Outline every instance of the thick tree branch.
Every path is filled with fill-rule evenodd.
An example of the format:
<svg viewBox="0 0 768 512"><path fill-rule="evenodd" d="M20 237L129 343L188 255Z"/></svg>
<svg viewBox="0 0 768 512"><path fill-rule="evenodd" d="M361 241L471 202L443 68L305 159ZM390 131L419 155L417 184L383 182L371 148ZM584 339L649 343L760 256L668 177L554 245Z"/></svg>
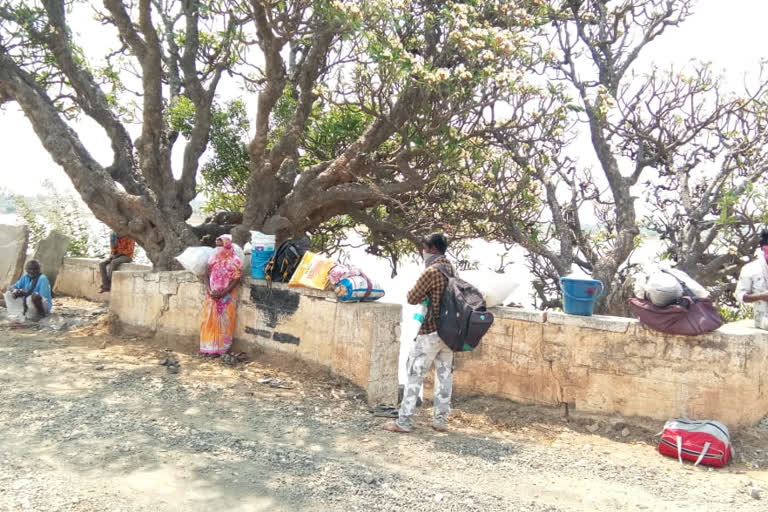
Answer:
<svg viewBox="0 0 768 512"><path fill-rule="evenodd" d="M104 0L104 4L111 14L113 21L119 32L121 37L129 46L140 62L146 58L147 51L146 44L139 34L126 10L125 6L121 0Z"/></svg>
<svg viewBox="0 0 768 512"><path fill-rule="evenodd" d="M112 111L104 94L90 73L75 61L65 19L65 8L63 0L45 0L44 5L48 14L51 30L44 34L35 34L49 47L77 94L76 101L83 111L101 125L110 139L114 156L113 164L107 169L112 177L121 184L130 194L143 195L148 191L136 177L133 155L133 145L128 132Z"/></svg>

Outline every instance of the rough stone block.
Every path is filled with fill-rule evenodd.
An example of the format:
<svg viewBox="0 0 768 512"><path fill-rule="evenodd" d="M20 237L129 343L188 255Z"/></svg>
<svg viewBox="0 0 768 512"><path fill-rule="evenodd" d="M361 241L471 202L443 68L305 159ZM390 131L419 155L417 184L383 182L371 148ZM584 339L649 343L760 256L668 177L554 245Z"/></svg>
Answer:
<svg viewBox="0 0 768 512"><path fill-rule="evenodd" d="M510 356L511 360L515 360L520 357L525 357L532 360L540 354L543 337L543 325L538 322L512 321L506 321L511 323L512 328L510 332L510 344L511 352Z"/></svg>
<svg viewBox="0 0 768 512"><path fill-rule="evenodd" d="M69 248L70 240L67 236L57 231L52 231L46 238L39 243L34 254L33 259L38 261L41 265L43 273L47 276L52 287L54 286L59 272L64 263L64 259Z"/></svg>
<svg viewBox="0 0 768 512"><path fill-rule="evenodd" d="M6 289L16 282L23 273L28 243L28 230L27 226L20 226L0 225L0 289Z"/></svg>

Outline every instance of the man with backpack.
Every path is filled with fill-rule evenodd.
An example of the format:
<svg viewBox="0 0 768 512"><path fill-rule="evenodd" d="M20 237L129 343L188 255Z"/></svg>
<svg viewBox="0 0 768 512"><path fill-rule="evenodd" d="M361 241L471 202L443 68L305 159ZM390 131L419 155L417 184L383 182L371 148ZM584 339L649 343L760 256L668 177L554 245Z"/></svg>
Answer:
<svg viewBox="0 0 768 512"><path fill-rule="evenodd" d="M412 417L415 411L420 390L427 372L434 361L436 373L434 396L434 413L433 428L440 432L446 431L452 391L454 351L446 345L437 333L440 314L441 299L448 283L448 276L456 277L455 270L445 256L448 244L444 235L436 232L422 241L422 254L426 268L412 289L407 293L408 304L417 305L428 299L430 307L410 352L407 364L407 381L397 420L385 424L384 429L391 432L404 433L410 432L413 426Z"/></svg>

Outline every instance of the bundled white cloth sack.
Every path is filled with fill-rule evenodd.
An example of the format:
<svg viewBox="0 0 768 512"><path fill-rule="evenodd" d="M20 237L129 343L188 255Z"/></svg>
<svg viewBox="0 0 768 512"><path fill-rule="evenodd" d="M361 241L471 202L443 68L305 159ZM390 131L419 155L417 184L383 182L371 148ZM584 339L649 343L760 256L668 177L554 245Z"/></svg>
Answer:
<svg viewBox="0 0 768 512"><path fill-rule="evenodd" d="M658 307L666 307L682 297L684 293L682 282L696 298L704 298L709 297L708 291L684 272L672 268L667 264L648 264L637 276L635 280L635 296L639 298L646 298Z"/></svg>
<svg viewBox="0 0 768 512"><path fill-rule="evenodd" d="M208 261L215 251L215 248L204 246L199 246L197 247L190 247L175 258L182 266L186 270L191 272L198 276L202 276L206 274Z"/></svg>
<svg viewBox="0 0 768 512"><path fill-rule="evenodd" d="M459 276L460 278L476 287L482 294L486 303L486 307L492 307L504 304L519 286L519 282L513 280L512 274L500 274L493 271L487 271L475 270L473 271L462 271Z"/></svg>
<svg viewBox="0 0 768 512"><path fill-rule="evenodd" d="M676 269L669 268L665 268L666 271L672 274L683 282L690 290L696 298L709 298L709 292L701 285L689 276L684 272Z"/></svg>
<svg viewBox="0 0 768 512"><path fill-rule="evenodd" d="M645 285L645 294L650 301L657 307L664 307L670 305L683 296L683 290L682 286L675 276L661 271L657 271L648 276Z"/></svg>

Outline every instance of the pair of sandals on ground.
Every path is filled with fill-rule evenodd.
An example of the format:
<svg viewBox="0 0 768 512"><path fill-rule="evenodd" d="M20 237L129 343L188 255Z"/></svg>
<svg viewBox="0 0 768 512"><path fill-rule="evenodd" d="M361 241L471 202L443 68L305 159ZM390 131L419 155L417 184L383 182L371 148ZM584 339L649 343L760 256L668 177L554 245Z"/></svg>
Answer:
<svg viewBox="0 0 768 512"><path fill-rule="evenodd" d="M234 354L228 352L223 354L199 354L199 357L213 359L220 359L222 363L230 366L234 366L239 363L243 363L248 362L249 358L245 352L241 352Z"/></svg>

